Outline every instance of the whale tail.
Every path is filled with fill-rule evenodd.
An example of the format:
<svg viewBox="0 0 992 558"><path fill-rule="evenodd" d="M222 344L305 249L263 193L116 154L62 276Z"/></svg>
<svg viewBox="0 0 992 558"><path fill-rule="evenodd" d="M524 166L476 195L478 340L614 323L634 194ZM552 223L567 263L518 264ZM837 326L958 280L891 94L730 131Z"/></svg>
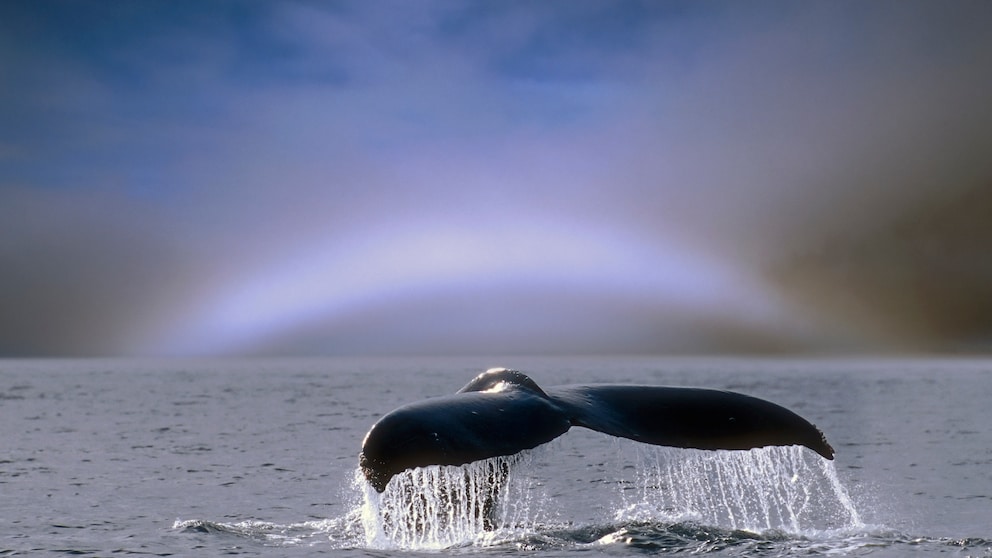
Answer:
<svg viewBox="0 0 992 558"><path fill-rule="evenodd" d="M553 387L543 390L524 373L496 368L480 375L456 394L405 405L381 418L366 435L359 461L366 478L378 492L383 492L392 476L405 470L430 465L459 465L498 456L509 456L547 442L578 426L654 445L711 450L744 450L767 446L802 445L831 460L835 453L818 428L795 413L769 401L729 391L679 387L610 385L582 385Z"/></svg>
<svg viewBox="0 0 992 558"><path fill-rule="evenodd" d="M738 393L711 389L655 386L597 385L579 385L550 388L547 395L569 416L571 424L612 435L655 445L708 450L744 450L768 446L802 445L811 449L826 459L833 459L834 451L818 428L794 412L769 401Z"/></svg>

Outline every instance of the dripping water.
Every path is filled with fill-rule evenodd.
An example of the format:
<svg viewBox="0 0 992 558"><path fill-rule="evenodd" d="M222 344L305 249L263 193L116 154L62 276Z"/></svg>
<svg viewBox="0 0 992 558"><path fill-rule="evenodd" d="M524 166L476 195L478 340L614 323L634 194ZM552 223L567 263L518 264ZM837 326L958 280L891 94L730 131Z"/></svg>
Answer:
<svg viewBox="0 0 992 558"><path fill-rule="evenodd" d="M836 530L858 530L865 526L838 477L832 463L801 447L772 447L743 451L707 451L666 448L619 440L619 461L624 465L620 481L620 501L614 503L615 521L621 524L645 522L671 524L693 523L717 528L757 533L778 532L805 536ZM534 449L513 456L493 458L460 466L431 466L409 470L395 476L380 495L356 472L355 481L363 494L362 524L368 546L378 548L431 549L494 544L534 534L549 526L545 483L534 474Z"/></svg>
<svg viewBox="0 0 992 558"><path fill-rule="evenodd" d="M758 448L748 451L710 451L664 448L639 444L627 444L620 448L632 447L634 456L621 456L633 463L633 477L621 480L621 506L616 515L616 520L692 522L735 530L755 532L780 531L797 534L836 529L856 529L865 527L852 501L838 478L833 463L800 446Z"/></svg>
<svg viewBox="0 0 992 558"><path fill-rule="evenodd" d="M464 545L493 543L525 532L533 532L542 513L541 484L528 473L533 460L533 450L510 456L492 458L459 466L430 466L408 470L394 476L383 493L377 493L356 471L356 483L361 486L364 498L362 520L367 542L371 547L395 547L407 549L438 549Z"/></svg>

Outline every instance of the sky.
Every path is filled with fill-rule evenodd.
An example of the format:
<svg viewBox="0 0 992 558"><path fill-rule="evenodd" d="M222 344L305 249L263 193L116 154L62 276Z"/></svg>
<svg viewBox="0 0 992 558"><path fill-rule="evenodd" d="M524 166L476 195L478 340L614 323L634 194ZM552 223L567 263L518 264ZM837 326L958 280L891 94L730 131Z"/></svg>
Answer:
<svg viewBox="0 0 992 558"><path fill-rule="evenodd" d="M0 5L0 356L543 354L987 353L992 346L992 3L980 1L639 2L630 0L446 1L12 0Z"/></svg>

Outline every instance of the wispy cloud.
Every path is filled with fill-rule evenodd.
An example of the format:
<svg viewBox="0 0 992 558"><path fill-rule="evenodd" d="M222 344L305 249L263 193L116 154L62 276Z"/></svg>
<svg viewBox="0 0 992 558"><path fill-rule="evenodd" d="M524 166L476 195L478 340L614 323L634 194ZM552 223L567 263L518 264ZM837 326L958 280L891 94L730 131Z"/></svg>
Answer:
<svg viewBox="0 0 992 558"><path fill-rule="evenodd" d="M927 309L902 316L920 327L895 323L891 305L911 298L912 288L886 299L883 285L928 260L904 244L903 223L919 221L962 257L953 272L975 300L992 300L980 246L948 222L982 220L970 210L992 181L989 52L983 4L880 3L732 4L607 2L549 3L294 3L272 4L156 2L38 3L4 5L0 57L4 72L0 140L0 292L10 303L0 319L0 348L8 353L624 351L949 347L987 335L992 324L976 318L948 335L925 323L961 306L937 281L927 281ZM988 240L988 228L965 229Z"/></svg>

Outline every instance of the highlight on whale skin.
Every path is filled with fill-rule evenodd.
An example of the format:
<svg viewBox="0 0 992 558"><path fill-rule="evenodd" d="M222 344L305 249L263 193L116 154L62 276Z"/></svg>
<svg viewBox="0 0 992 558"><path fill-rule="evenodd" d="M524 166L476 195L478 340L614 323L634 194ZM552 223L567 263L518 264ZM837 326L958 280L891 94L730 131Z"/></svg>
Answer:
<svg viewBox="0 0 992 558"><path fill-rule="evenodd" d="M644 385L596 384L554 386L544 389L520 371L496 367L480 374L455 394L428 399L397 408L377 421L364 437L359 462L364 478L381 494L395 475L410 469L435 465L462 465L495 457L514 455L553 440L576 426L653 445L706 450L746 450L769 446L804 446L831 461L835 452L817 427L792 411L769 401L735 392L714 389Z"/></svg>

